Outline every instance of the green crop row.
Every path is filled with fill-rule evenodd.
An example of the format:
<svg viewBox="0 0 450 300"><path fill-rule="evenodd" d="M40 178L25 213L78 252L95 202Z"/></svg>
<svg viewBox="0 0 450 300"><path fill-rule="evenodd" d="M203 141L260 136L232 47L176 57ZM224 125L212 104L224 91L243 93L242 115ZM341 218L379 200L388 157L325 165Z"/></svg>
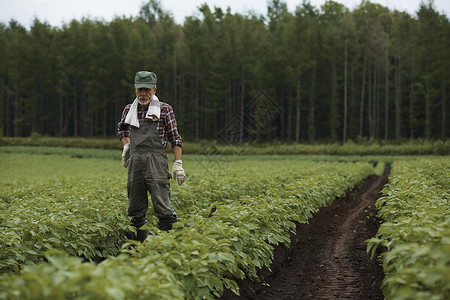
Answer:
<svg viewBox="0 0 450 300"><path fill-rule="evenodd" d="M291 161L291 165L277 170L266 163L259 166L258 171L268 171L263 175L256 173L254 177L242 176L241 181L261 182L265 178L264 186L256 196L245 195L235 198L224 197L219 201L212 203L207 209L199 210L199 215L192 213L184 220L176 224L173 234L165 235L152 235L145 242L126 252L133 257L159 256L171 267L174 274L181 282L186 298L191 299L215 296L221 296L224 286L238 293L234 279L248 277L257 281L256 269L264 266L269 267L273 258L273 246L282 243L289 246L289 232L295 230L295 221L304 223L322 207L329 205L336 197L345 193L364 178L373 173L373 169L369 164L361 163L352 164L336 163L312 163L304 164L307 168L301 169L302 165ZM202 217L213 207L214 211L211 217ZM297 173L291 171L298 169Z"/></svg>
<svg viewBox="0 0 450 300"><path fill-rule="evenodd" d="M124 193L119 186L109 185L107 180L61 178L57 180L49 180L43 183L20 184L16 182L12 183L4 183L0 189L0 208L2 212L0 219L0 272L6 272L10 270L18 272L21 265L34 263L44 259L43 253L49 249L62 249L71 255L83 257L90 259L117 255L121 246L127 239L125 234L130 231L131 227L128 223L126 215L126 201L118 201L116 196ZM125 200L125 194L120 197Z"/></svg>
<svg viewBox="0 0 450 300"><path fill-rule="evenodd" d="M233 155L237 153L241 155L271 155L275 154L284 155L314 154L331 155L384 155L388 156L395 155L450 155L450 141L434 140L413 140L403 141L401 145L393 141L381 141L371 140L355 142L349 140L345 144L335 143L320 143L314 144L300 143L286 144L275 141L268 143L254 144L243 144L232 146L231 147L215 140L203 140L195 142L186 142L183 146L183 153L188 154L206 154L211 147L223 154L229 155ZM13 137L0 137L0 146L34 146L34 148L39 148L43 147L47 148L54 147L93 149L110 149L121 150L122 145L116 137L108 138L63 138L44 136L38 134L34 134L30 137L25 138ZM43 151L37 149L34 151ZM171 147L167 150L171 151Z"/></svg>
<svg viewBox="0 0 450 300"><path fill-rule="evenodd" d="M188 179L182 187L172 185L173 205L181 219L170 233L160 232L155 225L157 221L150 210L148 229L151 234L144 243L125 242L125 233L130 230L126 215L126 177L119 161L86 159L82 160L65 157L64 160L72 161L77 175L72 177L43 173L27 179L19 171L16 179L3 179L0 195L0 203L3 214L0 219L0 242L3 267L21 272L0 277L0 299L30 299L39 298L72 299L76 298L93 299L188 299L209 298L220 295L225 287L238 293L234 278L249 277L256 280L256 268L271 265L273 245L280 243L289 244L289 231L294 229L294 221L305 222L322 207L375 171L370 163L326 163L299 161L258 161L252 160L196 162L188 160L184 163ZM19 155L20 161L25 160L24 165L47 170L54 160L43 159L40 167L41 155L27 156ZM109 258L97 265L83 263L73 255L91 258L101 256ZM56 248L72 255L55 253ZM13 162L17 155L8 154ZM122 254L116 256L119 248ZM58 158L53 162L58 166Z"/></svg>
<svg viewBox="0 0 450 300"><path fill-rule="evenodd" d="M44 251L53 248L61 249L72 255L81 256L88 259L101 258L117 254L120 247L126 240L126 233L131 230L126 217L126 176L119 162L95 159L76 159L60 156L12 154L2 154L6 173L17 180L8 181L6 175L0 189L0 207L4 213L0 216L0 271L4 273L10 271L18 272L22 265L31 264L44 260ZM272 186L277 183L309 175L313 172L327 172L335 167L342 168L343 164L337 163L297 162L297 164L285 164L284 172L280 172L278 163L269 163L265 161L229 161L212 164L192 166L186 162L189 181L181 188L174 186L172 190L174 205L181 218L200 213L206 217L210 213L212 203L226 199L236 199L243 195L252 196L264 191L266 186ZM157 220L150 212L148 217L154 231L156 228ZM273 175L268 177L265 171ZM245 181L241 178L253 178Z"/></svg>
<svg viewBox="0 0 450 300"><path fill-rule="evenodd" d="M365 155L364 151L349 151L344 155L337 155L333 151L329 151L333 154L315 154L315 148L319 149L327 147L322 145L312 146L308 146L311 148L303 154L299 154L294 151L283 151L271 150L266 153L258 148L252 147L243 147L237 148L216 146L212 143L206 146L209 150L192 152L201 154L185 154L193 151L188 151L183 146L183 161L196 161L205 167L219 163L222 165L228 162L247 160L258 161L265 160L274 161L299 160L321 162L369 162L375 164L381 162L389 164L397 160L413 160L419 158L443 158L447 156L443 155L424 155L419 153L441 153L438 151L430 152L421 150L417 148L413 151L391 151L391 154L382 154L390 151L377 151L376 147L369 152L376 154ZM42 146L0 146L0 155L14 155L14 158L21 154L32 155L42 155L40 159L54 160L56 155L63 157L78 158L90 158L121 160L121 149L113 149L77 148ZM414 148L413 144L398 146L399 148L403 147ZM381 175L384 171L383 166L379 165L380 171ZM173 154L168 152L169 160L172 160ZM294 148L295 145L281 147L290 147ZM3 174L9 178L10 174ZM416 155L406 154L411 152ZM325 152L321 150L316 153Z"/></svg>
<svg viewBox="0 0 450 300"><path fill-rule="evenodd" d="M385 247L386 251L383 255L383 265L386 276L383 282L382 288L386 299L450 299L450 158L432 160L398 161L393 164L389 182L383 191L383 196L377 202L379 214L383 221L376 236L368 241L368 249L373 255L379 244Z"/></svg>
<svg viewBox="0 0 450 300"><path fill-rule="evenodd" d="M74 256L79 256L87 259L102 258L118 254L123 243L127 241L126 235L130 230L126 210L127 205L126 186L126 172L119 160L115 161L107 159L77 159L62 155L48 155L10 154L0 153L2 164L2 171L0 177L0 208L3 212L0 216L0 273L17 272L25 265L33 264L45 260L44 252L49 249L60 249Z"/></svg>
<svg viewBox="0 0 450 300"><path fill-rule="evenodd" d="M28 266L21 271L20 275L4 275L0 277L0 299L126 299L183 299L183 295L178 282L172 273L165 264L157 260L157 257L148 257L141 259L134 259L124 255L109 258L97 266L89 263L82 263L81 258L71 257L66 253L54 249L46 252L47 263L41 263L37 265Z"/></svg>
<svg viewBox="0 0 450 300"><path fill-rule="evenodd" d="M18 154L21 153L29 154L46 155L62 155L69 156L72 158L106 158L120 160L121 158L121 149L107 149L85 148L73 148L58 146L59 147L45 146L19 146L0 146L0 153Z"/></svg>

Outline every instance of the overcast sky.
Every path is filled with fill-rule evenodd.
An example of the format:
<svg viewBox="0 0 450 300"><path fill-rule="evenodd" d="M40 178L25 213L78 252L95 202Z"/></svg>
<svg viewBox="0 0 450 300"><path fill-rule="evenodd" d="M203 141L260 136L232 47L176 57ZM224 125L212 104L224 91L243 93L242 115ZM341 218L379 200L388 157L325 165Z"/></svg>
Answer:
<svg viewBox="0 0 450 300"><path fill-rule="evenodd" d="M140 6L148 1L142 0L0 0L0 22L6 24L12 19L14 19L24 26L28 28L36 16L41 22L45 21L51 25L59 27L64 23L68 23L73 19L81 20L84 17L106 21L110 21L116 16L138 16ZM250 10L265 15L267 10L267 0L161 0L163 9L172 13L176 23L183 24L184 20L186 16L198 15L198 8L201 4L206 2L212 10L216 7L220 7L225 10L228 6L231 8L232 13L240 13L245 14ZM429 0L373 0L370 2L379 3L388 7L392 10L396 9L401 11L405 11L413 15L418 10L420 2ZM450 0L435 0L434 4L437 11L450 16ZM358 6L361 0L334 0L343 4L348 8L352 10ZM293 12L297 6L301 4L303 0L286 0L282 2L287 3L289 11ZM310 2L318 9L325 1L325 0L311 0Z"/></svg>

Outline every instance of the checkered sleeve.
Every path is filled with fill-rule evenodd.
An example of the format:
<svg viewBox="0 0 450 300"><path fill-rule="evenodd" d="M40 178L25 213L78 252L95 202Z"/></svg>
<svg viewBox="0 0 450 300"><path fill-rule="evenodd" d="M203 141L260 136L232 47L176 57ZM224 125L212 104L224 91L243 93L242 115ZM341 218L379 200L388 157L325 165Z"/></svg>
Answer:
<svg viewBox="0 0 450 300"><path fill-rule="evenodd" d="M165 133L167 137L170 142L172 147L177 146L182 147L182 141L181 137L178 132L177 123L175 117L175 115L171 106L167 105L168 106L162 107L166 109L165 120Z"/></svg>
<svg viewBox="0 0 450 300"><path fill-rule="evenodd" d="M126 105L123 111L122 116L119 123L118 124L118 136L120 140L125 137L129 137L130 133L130 126L131 125L125 124L125 120L129 110L130 110L131 106L131 104L127 104L129 105Z"/></svg>

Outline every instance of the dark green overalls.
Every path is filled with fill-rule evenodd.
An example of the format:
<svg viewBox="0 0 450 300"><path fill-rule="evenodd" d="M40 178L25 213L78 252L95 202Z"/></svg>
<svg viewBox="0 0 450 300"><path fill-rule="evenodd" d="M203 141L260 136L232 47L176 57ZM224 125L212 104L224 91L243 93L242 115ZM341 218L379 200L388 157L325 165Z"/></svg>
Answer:
<svg viewBox="0 0 450 300"><path fill-rule="evenodd" d="M173 222L177 221L177 217L171 205L170 196L170 185L169 180L171 177L169 172L167 155L166 150L163 146L157 128L157 122L148 121L146 122L139 122L140 128L131 126L130 141L130 157L128 161L127 171L128 175L127 186L128 197L129 201L128 206L128 214L131 218L132 223L138 228L147 223L146 216L149 207L147 190L150 193L155 215L160 219L159 225L161 230L170 230Z"/></svg>

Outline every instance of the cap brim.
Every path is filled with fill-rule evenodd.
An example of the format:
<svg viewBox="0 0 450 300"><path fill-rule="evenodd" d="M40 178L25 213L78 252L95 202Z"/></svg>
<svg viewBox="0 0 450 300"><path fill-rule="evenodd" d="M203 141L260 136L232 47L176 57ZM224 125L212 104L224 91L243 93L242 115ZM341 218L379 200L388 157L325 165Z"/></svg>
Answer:
<svg viewBox="0 0 450 300"><path fill-rule="evenodd" d="M142 88L147 88L152 89L154 88L156 84L140 83L135 83L135 86L137 89Z"/></svg>

